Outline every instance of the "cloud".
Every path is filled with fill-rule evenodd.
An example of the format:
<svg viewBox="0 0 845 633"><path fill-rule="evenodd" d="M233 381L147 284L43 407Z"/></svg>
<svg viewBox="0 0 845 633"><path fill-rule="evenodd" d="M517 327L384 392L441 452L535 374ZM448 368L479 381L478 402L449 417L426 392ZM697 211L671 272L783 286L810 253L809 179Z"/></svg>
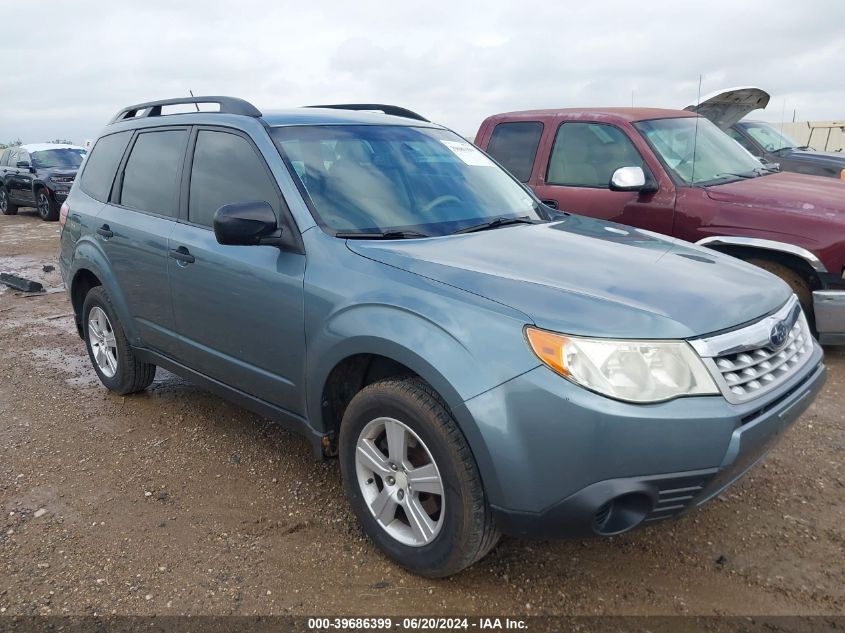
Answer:
<svg viewBox="0 0 845 633"><path fill-rule="evenodd" d="M485 116L502 111L543 107L624 106L633 103L641 106L682 107L695 101L701 74L703 93L734 85L758 85L773 94L770 108L756 117L779 121L782 111L804 120L844 119L845 88L838 79L845 48L840 26L845 22L845 4L837 0L774 5L767 1L689 3L663 0L634 4L621 0L598 3L522 3L489 0L485 4L411 0L394 3L327 0L317 3L191 0L126 3L81 0L53 3L39 14L36 37L28 4L12 4L4 8L3 22L5 34L0 44L4 65L0 96L0 141L18 137L28 142L66 136L78 141L95 136L112 114L124 105L152 99L203 93L239 95L268 110L313 103L348 101L398 103L471 136Z"/></svg>

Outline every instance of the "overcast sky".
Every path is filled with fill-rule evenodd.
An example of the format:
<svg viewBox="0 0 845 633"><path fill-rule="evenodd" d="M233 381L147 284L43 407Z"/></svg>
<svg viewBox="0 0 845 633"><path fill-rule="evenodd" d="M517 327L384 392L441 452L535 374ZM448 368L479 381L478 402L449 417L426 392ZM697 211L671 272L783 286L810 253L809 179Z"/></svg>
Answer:
<svg viewBox="0 0 845 633"><path fill-rule="evenodd" d="M796 109L798 120L845 119L845 0L648 1L526 2L490 0L474 3L403 0L380 2L365 0L282 1L144 0L140 2L80 0L37 3L4 1L0 18L3 71L0 80L0 143L19 137L28 143L63 137L78 142L93 137L120 107L141 101L194 94L240 95L266 110L314 103L358 101L401 104L464 134L473 135L484 116L501 111L546 107L623 106L637 106L683 107L696 100L699 74L703 75L702 94L724 87L756 84L772 94L771 104L753 116L779 122L785 107L787 121Z"/></svg>

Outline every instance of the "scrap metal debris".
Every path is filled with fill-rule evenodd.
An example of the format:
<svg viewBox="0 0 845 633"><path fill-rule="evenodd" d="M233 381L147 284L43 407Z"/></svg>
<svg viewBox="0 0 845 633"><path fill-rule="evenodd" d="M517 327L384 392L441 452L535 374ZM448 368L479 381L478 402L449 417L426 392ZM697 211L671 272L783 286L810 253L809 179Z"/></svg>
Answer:
<svg viewBox="0 0 845 633"><path fill-rule="evenodd" d="M34 293L43 292L44 288L41 283L8 273L0 273L0 282L8 286L26 293Z"/></svg>

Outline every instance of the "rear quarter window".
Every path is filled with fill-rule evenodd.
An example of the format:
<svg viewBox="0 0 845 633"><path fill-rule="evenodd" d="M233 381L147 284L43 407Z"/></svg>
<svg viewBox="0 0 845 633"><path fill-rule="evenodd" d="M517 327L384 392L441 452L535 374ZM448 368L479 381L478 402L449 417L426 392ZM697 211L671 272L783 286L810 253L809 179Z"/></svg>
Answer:
<svg viewBox="0 0 845 633"><path fill-rule="evenodd" d="M131 130L102 137L98 140L84 164L80 183L80 187L85 193L101 202L107 202L114 180L117 169L132 134Z"/></svg>
<svg viewBox="0 0 845 633"><path fill-rule="evenodd" d="M492 156L507 170L516 178L522 182L527 182L530 178L539 143L543 132L543 123L534 121L500 123L496 126L491 136L487 151Z"/></svg>

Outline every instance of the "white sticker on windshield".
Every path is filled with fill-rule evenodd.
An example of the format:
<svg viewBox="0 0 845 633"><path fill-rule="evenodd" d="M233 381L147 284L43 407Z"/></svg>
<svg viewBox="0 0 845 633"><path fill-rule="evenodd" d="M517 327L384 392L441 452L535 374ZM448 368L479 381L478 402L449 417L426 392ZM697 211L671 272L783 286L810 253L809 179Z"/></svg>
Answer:
<svg viewBox="0 0 845 633"><path fill-rule="evenodd" d="M475 147L467 142L441 140L441 142L449 149L462 161L467 165L478 166L494 166L494 163Z"/></svg>

